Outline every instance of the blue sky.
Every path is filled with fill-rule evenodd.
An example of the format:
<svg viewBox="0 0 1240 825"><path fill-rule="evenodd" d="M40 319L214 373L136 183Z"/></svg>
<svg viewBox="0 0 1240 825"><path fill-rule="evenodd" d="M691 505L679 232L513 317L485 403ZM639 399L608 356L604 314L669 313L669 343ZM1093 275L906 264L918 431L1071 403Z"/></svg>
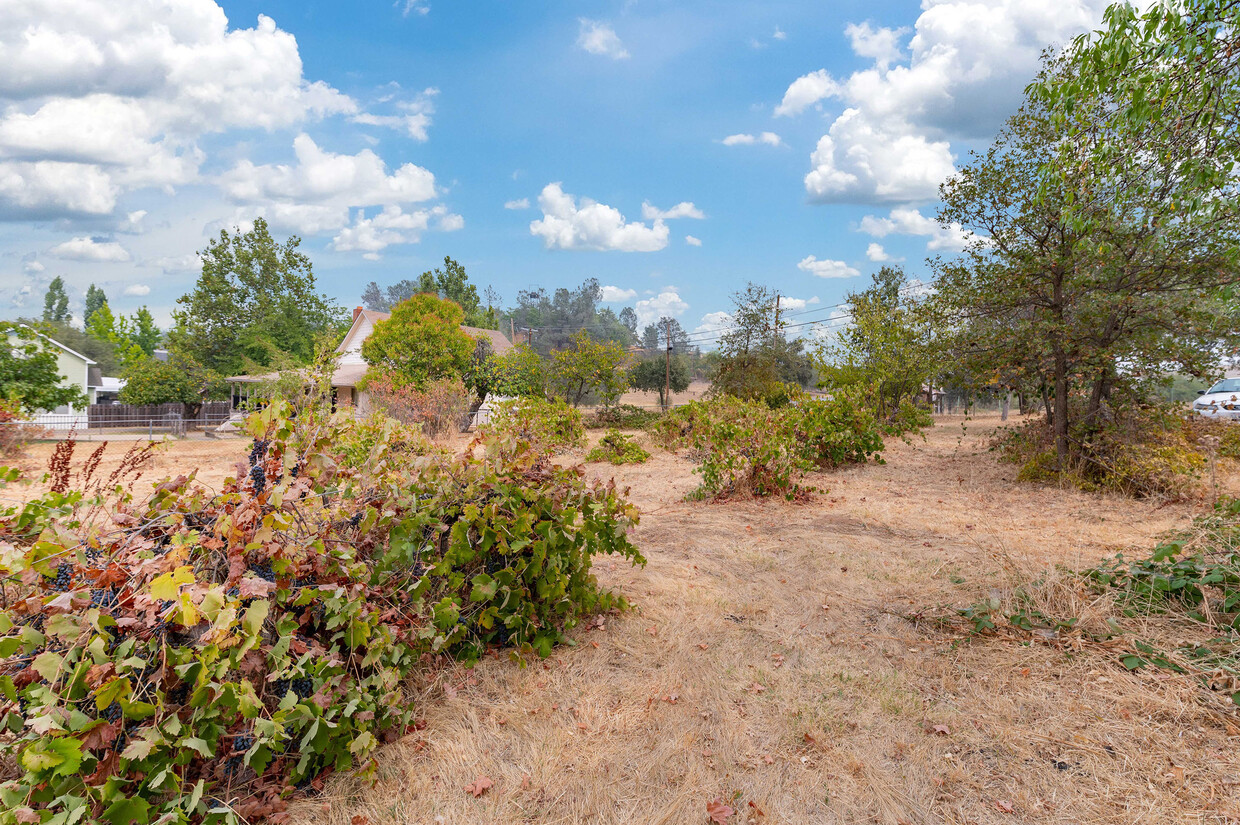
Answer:
<svg viewBox="0 0 1240 825"><path fill-rule="evenodd" d="M449 254L509 303L521 288L571 286L597 276L616 306L635 305L644 321L669 313L704 335L726 322L730 294L752 279L775 287L795 309L821 308L820 317L885 261L900 261L912 277L928 276L927 256L958 252L964 234L934 222L936 187L1016 109L1042 49L1098 24L1100 0L927 0L923 2L583 2L358 2L228 0L25 0L0 7L0 218L0 314L38 314L47 282L61 274L78 301L92 282L102 285L119 313L147 304L162 323L197 276L194 254L218 230L265 216L277 235L300 234L324 292L351 307L367 281L392 282L431 268Z"/></svg>

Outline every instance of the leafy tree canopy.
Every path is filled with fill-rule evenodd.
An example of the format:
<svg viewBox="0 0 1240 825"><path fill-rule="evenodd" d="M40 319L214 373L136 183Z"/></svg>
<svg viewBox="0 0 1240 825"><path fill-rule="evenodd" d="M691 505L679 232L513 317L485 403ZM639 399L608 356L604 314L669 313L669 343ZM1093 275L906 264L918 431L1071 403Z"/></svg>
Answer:
<svg viewBox="0 0 1240 825"><path fill-rule="evenodd" d="M92 317L94 313L107 304L107 300L106 295L103 290L92 283L88 288L85 298L85 305L83 319L84 326L89 326Z"/></svg>
<svg viewBox="0 0 1240 825"><path fill-rule="evenodd" d="M552 352L570 347L578 333L583 332L594 341L611 341L625 348L634 342L633 331L609 308L600 308L602 289L597 279L590 278L575 290L560 288L551 293L542 288L523 290L518 293L516 306L509 311L508 318L518 329L518 339L523 334L520 330L531 330L529 343L542 356L549 357ZM636 328L636 317L634 313L632 330Z"/></svg>
<svg viewBox="0 0 1240 825"><path fill-rule="evenodd" d="M416 295L394 306L390 318L377 324L362 346L362 354L374 374L387 373L396 385L424 386L431 379L464 376L476 347L476 341L460 327L464 319L462 308L453 301L442 299L433 294L425 293Z"/></svg>
<svg viewBox="0 0 1240 825"><path fill-rule="evenodd" d="M62 277L57 276L50 283L45 298L44 308L42 317L43 321L58 324L68 325L71 319L69 308L69 301Z"/></svg>
<svg viewBox="0 0 1240 825"><path fill-rule="evenodd" d="M118 395L121 403L139 405L178 403L186 405L186 416L193 419L206 401L221 400L228 398L229 388L223 376L181 355L174 354L167 362L151 358L142 358L133 363L127 371L127 382Z"/></svg>
<svg viewBox="0 0 1240 825"><path fill-rule="evenodd" d="M822 378L822 386L831 388L858 387L879 415L885 417L897 412L903 399L916 395L939 369L940 361L932 339L933 321L915 290L911 290L900 267L884 266L874 275L871 287L846 295L851 315L850 324L817 346L815 359Z"/></svg>
<svg viewBox="0 0 1240 825"><path fill-rule="evenodd" d="M812 367L800 341L789 341L785 334L786 323L777 316L776 293L764 285L749 283L746 288L733 296L734 308L728 328L720 337L718 355L711 359L714 363L711 392L715 395L729 395L748 400L762 400L772 405L787 403L788 383L806 385L812 379Z"/></svg>
<svg viewBox="0 0 1240 825"><path fill-rule="evenodd" d="M644 328L641 341L642 346L648 350L661 350L666 348L669 329L673 350L678 353L688 353L691 349L689 336L678 320L664 315L655 323L649 324Z"/></svg>
<svg viewBox="0 0 1240 825"><path fill-rule="evenodd" d="M342 318L338 306L316 291L311 261L299 249L300 239L295 236L280 244L273 239L264 220L259 217L249 232L223 230L200 254L203 269L193 291L177 299L182 308L174 313L174 328L169 334L170 347L204 366L226 374L250 370L306 364L313 358L319 338L339 334Z"/></svg>
<svg viewBox="0 0 1240 825"><path fill-rule="evenodd" d="M1235 208L1194 207L1177 199L1178 150L1161 142L1168 136L1156 129L1140 132L1147 149L1119 157L1104 149L1115 133L1110 95L1079 96L1073 101L1072 122L1082 130L1064 132L1061 116L1036 90L1059 84L1080 89L1080 54L1048 61L1027 102L986 152L979 154L942 188L941 224L962 226L977 236L960 261L938 261L937 301L954 336L953 348L966 370L1004 384L1041 389L1047 399L1060 467L1111 413L1104 410L1117 392L1130 397L1145 394L1149 379L1173 369L1195 377L1217 371L1222 349L1234 348L1240 323L1236 303L1223 297L1240 279L1234 258L1240 245L1240 221Z"/></svg>
<svg viewBox="0 0 1240 825"><path fill-rule="evenodd" d="M685 392L690 386L690 373L685 357L676 354L670 360L670 370L666 357L645 358L635 363L629 371L629 385L636 390L658 393L660 405L667 407L671 400L665 393L670 373L670 389L672 394Z"/></svg>
<svg viewBox="0 0 1240 825"><path fill-rule="evenodd" d="M572 340L569 346L554 353L548 373L548 383L550 391L575 407L589 395L595 396L605 404L613 403L627 388L628 377L623 367L627 357L626 351L613 341L596 341L584 332L579 332Z"/></svg>
<svg viewBox="0 0 1240 825"><path fill-rule="evenodd" d="M424 272L416 279L405 279L382 289L376 281L369 282L362 295L363 306L373 311L390 312L398 304L417 294L431 294L456 303L462 308L466 325L496 330L498 322L497 309L491 300L492 294L488 289L488 306L482 306L476 286L470 282L464 266L445 255L443 267Z"/></svg>
<svg viewBox="0 0 1240 825"><path fill-rule="evenodd" d="M61 386L65 379L60 373L58 362L59 350L29 326L10 322L0 325L0 390L9 404L17 406L24 414L32 415L40 411L51 411L63 405L83 408L88 400L78 386Z"/></svg>

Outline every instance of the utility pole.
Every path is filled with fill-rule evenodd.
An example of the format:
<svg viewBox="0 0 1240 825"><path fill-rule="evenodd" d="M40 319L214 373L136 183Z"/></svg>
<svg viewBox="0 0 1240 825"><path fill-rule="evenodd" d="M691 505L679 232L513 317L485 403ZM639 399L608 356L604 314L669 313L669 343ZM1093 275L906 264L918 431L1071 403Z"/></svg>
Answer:
<svg viewBox="0 0 1240 825"><path fill-rule="evenodd" d="M516 344L515 331L515 320L510 317L510 340L514 345Z"/></svg>
<svg viewBox="0 0 1240 825"><path fill-rule="evenodd" d="M670 329L670 318L665 323L666 351L665 388L663 400L665 410L670 404L670 359L672 351L672 343Z"/></svg>
<svg viewBox="0 0 1240 825"><path fill-rule="evenodd" d="M780 311L780 303L781 297L777 292L776 297L774 315L774 328L773 343L777 342L780 332L779 321Z"/></svg>

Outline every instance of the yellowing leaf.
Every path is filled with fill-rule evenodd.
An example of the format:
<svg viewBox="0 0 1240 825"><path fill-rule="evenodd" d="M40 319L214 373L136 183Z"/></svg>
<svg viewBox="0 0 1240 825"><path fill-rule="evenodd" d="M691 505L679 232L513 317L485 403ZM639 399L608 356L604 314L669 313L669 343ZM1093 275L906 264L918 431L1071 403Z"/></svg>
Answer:
<svg viewBox="0 0 1240 825"><path fill-rule="evenodd" d="M151 594L153 598L161 601L174 600L178 597L181 585L192 583L196 580L191 568L187 566L182 566L170 573L166 573L154 579L151 583Z"/></svg>

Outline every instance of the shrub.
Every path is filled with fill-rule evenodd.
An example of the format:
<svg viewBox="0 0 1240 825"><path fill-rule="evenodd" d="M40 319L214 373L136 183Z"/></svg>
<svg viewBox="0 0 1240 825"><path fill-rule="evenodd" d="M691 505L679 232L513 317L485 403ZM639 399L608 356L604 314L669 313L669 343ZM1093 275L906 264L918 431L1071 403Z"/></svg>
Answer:
<svg viewBox="0 0 1240 825"><path fill-rule="evenodd" d="M663 411L648 409L629 404L621 404L610 406L602 407L593 412L586 420L586 427L593 428L646 429L663 416Z"/></svg>
<svg viewBox="0 0 1240 825"><path fill-rule="evenodd" d="M487 394L509 397L543 397L546 392L546 368L542 358L527 344L517 344L505 354L489 356L480 367L474 383Z"/></svg>
<svg viewBox="0 0 1240 825"><path fill-rule="evenodd" d="M374 771L373 749L405 732L417 711L402 698L402 681L440 656L477 657L491 644L544 656L586 612L623 606L621 598L600 590L589 568L595 553L616 553L637 563L644 561L625 536L636 512L609 487L585 484L580 471L547 465L529 452L452 461L395 451L390 437L371 437L364 460L348 459L335 445L356 441L357 424L349 414L306 409L291 420L287 402L278 400L246 421L254 440L248 474L213 495L179 476L139 499L124 493L92 503L79 492L50 493L23 506L0 509L0 573L10 579L0 623L0 755L15 769L0 786L3 822L244 822L279 812L290 794L332 770ZM101 505L107 518L87 519Z"/></svg>
<svg viewBox="0 0 1240 825"><path fill-rule="evenodd" d="M495 406L487 423L480 428L482 437L493 447L508 452L531 449L539 454L548 455L585 445L585 435L583 417L580 411L558 399L526 398L503 402Z"/></svg>
<svg viewBox="0 0 1240 825"><path fill-rule="evenodd" d="M694 418L692 426L692 444L701 458L697 470L703 479L699 494L719 498L750 495L759 496L780 495L792 500L809 491L798 485L799 478L811 467L796 437L793 412L790 408L774 409L759 401L747 401L725 396L711 400L702 416Z"/></svg>
<svg viewBox="0 0 1240 825"><path fill-rule="evenodd" d="M28 424L22 421L20 408L18 404L0 398L0 457L11 457L20 455L28 443L43 434L44 430L36 425Z"/></svg>
<svg viewBox="0 0 1240 825"><path fill-rule="evenodd" d="M872 458L882 461L878 454L884 450L883 432L872 411L862 405L859 393L841 389L828 399L819 399L802 394L797 397L793 414L795 418L795 434L806 459L823 469L835 468L852 463L864 463Z"/></svg>
<svg viewBox="0 0 1240 825"><path fill-rule="evenodd" d="M1202 471L1208 466L1201 439L1213 425L1171 407L1142 405L1125 409L1092 433L1072 437L1073 450L1062 467L1055 452L1053 432L1043 417L1000 435L991 444L1003 460L1020 465L1017 480L1039 483L1058 482L1090 492L1107 491L1140 498L1152 497L1174 500L1190 497L1200 492Z"/></svg>
<svg viewBox="0 0 1240 825"><path fill-rule="evenodd" d="M691 446L694 442L694 433L706 426L709 412L714 399L710 401L693 401L688 404L674 408L648 424L648 430L655 441L666 449L672 451Z"/></svg>
<svg viewBox="0 0 1240 825"><path fill-rule="evenodd" d="M586 461L591 462L606 462L616 465L635 463L643 463L650 458L650 453L616 429L611 429L603 436L598 445L587 454Z"/></svg>
<svg viewBox="0 0 1240 825"><path fill-rule="evenodd" d="M417 424L428 437L437 438L448 433L461 431L472 395L459 377L449 377L429 380L421 387L408 384L387 373L382 373L375 377L369 378L365 389L378 410L404 424Z"/></svg>

